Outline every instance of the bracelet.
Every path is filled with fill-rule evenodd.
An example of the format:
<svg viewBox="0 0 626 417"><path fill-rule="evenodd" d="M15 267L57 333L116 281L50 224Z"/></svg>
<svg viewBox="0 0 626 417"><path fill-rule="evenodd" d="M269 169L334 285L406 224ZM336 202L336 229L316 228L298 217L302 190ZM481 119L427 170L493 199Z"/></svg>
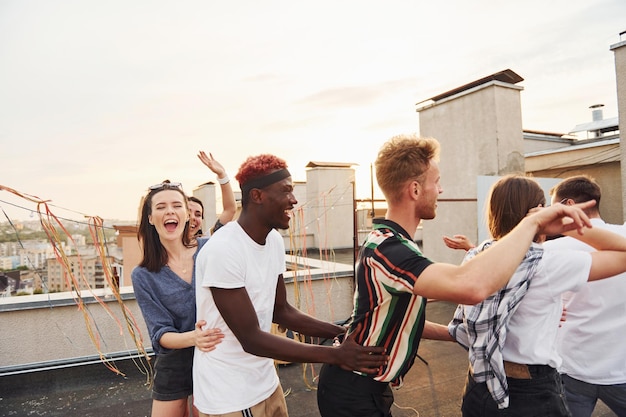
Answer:
<svg viewBox="0 0 626 417"><path fill-rule="evenodd" d="M228 183L229 183L230 180L227 174L223 177L225 178L218 178L217 180L220 185L224 185Z"/></svg>

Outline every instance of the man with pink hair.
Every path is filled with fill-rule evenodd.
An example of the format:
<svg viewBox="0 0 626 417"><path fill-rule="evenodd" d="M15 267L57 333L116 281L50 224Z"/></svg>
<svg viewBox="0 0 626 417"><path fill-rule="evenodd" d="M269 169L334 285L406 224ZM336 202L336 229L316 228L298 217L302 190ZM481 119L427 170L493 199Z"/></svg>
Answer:
<svg viewBox="0 0 626 417"><path fill-rule="evenodd" d="M270 333L272 322L305 335L330 339L345 334L344 327L318 320L296 309L287 302L283 273L286 267L283 237L276 229L288 229L292 211L297 202L293 192L293 183L285 161L273 155L265 154L248 158L241 166L236 176L242 191L242 212L238 219L225 225L215 233L198 254L196 270L197 315L206 319L208 328L221 328L224 334L223 342L208 354L196 349L194 360L194 399L201 416L287 416L286 403L274 365L273 359L296 362L330 363L350 371L355 370L366 373L376 373L387 360L382 348L360 346L350 336L339 346L326 346L301 343Z"/></svg>

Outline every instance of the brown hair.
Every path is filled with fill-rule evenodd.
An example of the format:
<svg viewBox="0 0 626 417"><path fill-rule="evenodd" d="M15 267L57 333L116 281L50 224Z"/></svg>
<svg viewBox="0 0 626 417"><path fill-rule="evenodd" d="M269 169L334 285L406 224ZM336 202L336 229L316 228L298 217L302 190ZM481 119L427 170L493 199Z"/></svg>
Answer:
<svg viewBox="0 0 626 417"><path fill-rule="evenodd" d="M204 220L204 206L202 201L198 198L194 196L190 196L186 199L191 202L195 202L195 203L199 204L202 210L202 216L201 216Z"/></svg>
<svg viewBox="0 0 626 417"><path fill-rule="evenodd" d="M404 134L393 137L382 146L375 161L376 177L380 189L389 201L399 201L402 188L408 181L415 180L421 183L430 165L430 160L438 160L440 147L438 141L433 138L422 138L416 135L408 135Z"/></svg>
<svg viewBox="0 0 626 417"><path fill-rule="evenodd" d="M507 234L528 214L529 210L540 205L545 206L545 196L543 191L537 182L532 178L521 175L508 175L501 178L492 186L487 207L487 213L488 225L491 236L496 240L501 238Z"/></svg>
<svg viewBox="0 0 626 417"><path fill-rule="evenodd" d="M572 199L575 203L579 203L591 200L596 200L596 205L589 210L593 212L599 211L600 200L601 196L601 189L600 187L593 177L586 175L577 175L565 179L559 183L550 190L550 195L554 197L555 200L561 201L564 199Z"/></svg>
<svg viewBox="0 0 626 417"><path fill-rule="evenodd" d="M151 272L158 272L168 261L168 255L159 238L156 228L149 223L149 217L152 213L152 198L158 193L165 190L174 190L180 192L183 197L183 200L188 211L187 197L178 185L171 184L169 180L165 180L159 187L150 190L147 195L143 198L141 208L141 214L137 235L139 240L142 244L143 253L143 257L139 265ZM187 247L193 246L188 235L189 223L187 220L182 236L182 243Z"/></svg>

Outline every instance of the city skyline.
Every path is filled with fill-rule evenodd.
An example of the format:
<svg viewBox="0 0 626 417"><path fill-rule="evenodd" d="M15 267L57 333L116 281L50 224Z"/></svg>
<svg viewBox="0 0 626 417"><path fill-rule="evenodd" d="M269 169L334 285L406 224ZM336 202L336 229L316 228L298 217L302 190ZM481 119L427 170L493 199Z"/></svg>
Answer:
<svg viewBox="0 0 626 417"><path fill-rule="evenodd" d="M310 161L355 162L358 198L370 197L370 166L380 145L394 134L420 131L415 103L508 67L523 77L522 118L524 129L566 133L577 124L591 121L591 105L604 104L604 117L617 117L615 70L610 45L620 42L619 33L626 30L626 3L618 0L541 2L532 0L521 5L496 3L486 0L469 3L458 0L437 4L393 0L385 3L345 1L302 4L283 1L215 3L193 0L174 4L165 1L101 2L67 0L22 2L11 0L0 3L0 143L4 159L0 184L50 201L57 216L80 219L86 215L126 221L136 220L138 204L147 187L166 178L182 182L189 195L197 185L216 179L195 156L199 150L211 151L226 168L232 180L246 156L271 152L287 160L295 181L305 181L305 165ZM10 204L33 208L33 204L0 190L0 207L12 219L31 220L31 213Z"/></svg>

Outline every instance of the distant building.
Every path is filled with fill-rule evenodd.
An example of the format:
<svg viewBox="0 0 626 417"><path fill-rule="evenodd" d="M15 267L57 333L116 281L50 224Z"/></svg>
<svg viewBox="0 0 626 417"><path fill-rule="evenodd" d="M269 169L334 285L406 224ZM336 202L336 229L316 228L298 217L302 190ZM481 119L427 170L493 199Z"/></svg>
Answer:
<svg viewBox="0 0 626 417"><path fill-rule="evenodd" d="M5 297L13 296L19 293L23 293L32 294L36 286L36 273L32 271L16 270L0 272L0 296Z"/></svg>
<svg viewBox="0 0 626 417"><path fill-rule="evenodd" d="M55 257L54 250L49 241L26 241L22 242L23 246L18 249L18 254L20 258L19 265L28 267L30 269L42 269L46 267L47 259ZM65 249L65 243L61 241L61 247Z"/></svg>
<svg viewBox="0 0 626 417"><path fill-rule="evenodd" d="M9 297L15 292L18 285L19 281L5 273L0 273L0 297Z"/></svg>
<svg viewBox="0 0 626 417"><path fill-rule="evenodd" d="M73 234L66 244L71 247L72 246L82 247L86 246L86 237L83 235L77 234Z"/></svg>
<svg viewBox="0 0 626 417"><path fill-rule="evenodd" d="M17 242L2 242L4 243L0 243L0 256L17 256L18 252L18 247L19 247Z"/></svg>
<svg viewBox="0 0 626 417"><path fill-rule="evenodd" d="M75 278L79 290L109 288L110 286L106 278L105 271L101 261L99 257L94 255L88 256L71 255L67 257L71 273ZM47 259L47 286L48 292L53 292L70 291L75 290L73 282L69 274L56 258ZM116 260L112 257L106 257L108 264L113 265Z"/></svg>
<svg viewBox="0 0 626 417"><path fill-rule="evenodd" d="M536 177L561 178L579 174L585 174L593 176L602 188L603 195L609 197L602 200L600 207L602 218L611 223L620 223L624 222L622 198L613 198L622 194L621 181L621 155L619 125L617 117L603 119L602 105L594 105L590 107L592 111L592 121L577 125L567 134L546 134L540 135L535 132L524 132L525 152L525 171Z"/></svg>
<svg viewBox="0 0 626 417"><path fill-rule="evenodd" d="M132 284L131 275L132 269L140 263L142 254L141 249L137 235L138 226L134 225L113 225L117 233L117 247L119 252L121 252L121 264L116 265L118 275L120 279L120 286L131 286Z"/></svg>
<svg viewBox="0 0 626 417"><path fill-rule="evenodd" d="M14 269L13 263L15 258L16 262L18 257L2 256L0 258L0 270L9 270Z"/></svg>

